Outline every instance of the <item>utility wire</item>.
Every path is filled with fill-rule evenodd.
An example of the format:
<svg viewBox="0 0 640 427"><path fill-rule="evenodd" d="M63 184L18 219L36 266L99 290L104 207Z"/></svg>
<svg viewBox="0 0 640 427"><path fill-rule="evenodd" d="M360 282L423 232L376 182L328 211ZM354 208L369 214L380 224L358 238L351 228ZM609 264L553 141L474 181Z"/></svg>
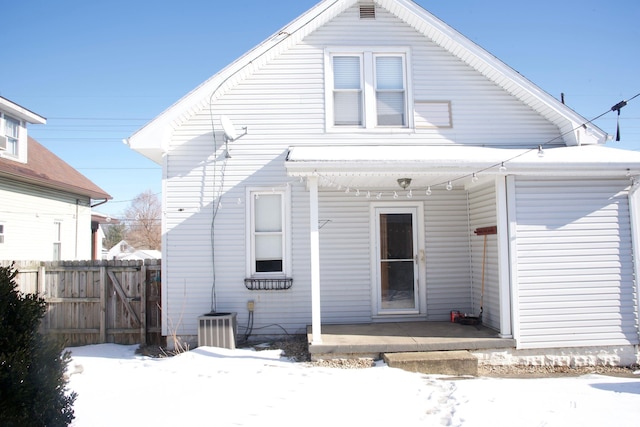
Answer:
<svg viewBox="0 0 640 427"><path fill-rule="evenodd" d="M465 174L461 176L431 185L435 187L445 185L446 185L450 182L453 182L468 178L495 168L504 166L507 163L525 155L533 151L540 150L544 147L569 134L601 118L612 111L617 111L620 115L620 110L630 102L640 96L640 93L638 93L627 100L620 101L609 109L595 117L568 131L561 134L542 144L494 164L471 173Z"/></svg>

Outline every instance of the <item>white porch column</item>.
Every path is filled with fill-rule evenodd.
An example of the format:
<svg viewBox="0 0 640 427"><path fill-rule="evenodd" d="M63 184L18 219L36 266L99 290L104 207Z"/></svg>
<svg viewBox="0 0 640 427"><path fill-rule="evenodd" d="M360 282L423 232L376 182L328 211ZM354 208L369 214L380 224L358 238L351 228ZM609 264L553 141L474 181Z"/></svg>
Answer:
<svg viewBox="0 0 640 427"><path fill-rule="evenodd" d="M511 294L510 290L511 276L511 266L510 245L511 237L510 232L511 228L509 222L509 201L508 196L513 197L514 192L507 189L514 188L514 178L510 176L506 177L498 176L496 179L496 197L498 240L498 277L499 283L498 287L500 314L500 336L503 338L513 338L511 319Z"/></svg>
<svg viewBox="0 0 640 427"><path fill-rule="evenodd" d="M311 274L311 289L312 311L312 344L319 344L322 342L321 333L321 316L320 293L320 267L319 244L318 185L318 177L312 176L307 179L310 195L309 205L310 231L310 252Z"/></svg>

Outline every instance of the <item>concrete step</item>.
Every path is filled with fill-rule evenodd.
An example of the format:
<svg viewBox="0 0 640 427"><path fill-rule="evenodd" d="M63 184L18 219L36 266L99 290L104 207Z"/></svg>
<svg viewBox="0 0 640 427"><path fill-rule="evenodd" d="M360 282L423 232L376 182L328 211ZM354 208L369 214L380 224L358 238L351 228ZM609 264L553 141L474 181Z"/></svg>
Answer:
<svg viewBox="0 0 640 427"><path fill-rule="evenodd" d="M457 375L470 375L477 376L478 370L478 359L468 351L431 351L429 352L417 352L383 353L383 359L388 366L401 369L412 372L418 372L428 374Z"/></svg>

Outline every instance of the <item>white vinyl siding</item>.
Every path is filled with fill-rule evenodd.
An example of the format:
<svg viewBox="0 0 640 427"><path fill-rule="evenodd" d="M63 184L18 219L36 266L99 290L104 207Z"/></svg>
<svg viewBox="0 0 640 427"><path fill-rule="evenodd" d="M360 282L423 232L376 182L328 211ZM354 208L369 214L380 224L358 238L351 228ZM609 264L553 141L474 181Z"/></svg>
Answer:
<svg viewBox="0 0 640 427"><path fill-rule="evenodd" d="M59 242L61 247L60 258L64 260L91 260L91 215L90 200L86 197L6 179L0 177L0 200L2 204L1 213L6 233L5 243L0 246L0 260L36 260L49 261L53 260L53 246L55 241ZM60 221L60 237L57 241L54 225L55 220Z"/></svg>
<svg viewBox="0 0 640 427"><path fill-rule="evenodd" d="M517 251L517 271L519 331L518 342L521 348L604 346L638 344L636 308L628 199L628 181L585 180L532 180L516 179Z"/></svg>
<svg viewBox="0 0 640 427"><path fill-rule="evenodd" d="M214 294L217 310L238 312L238 323L247 324L246 300L256 301L255 326L261 334L281 334L284 327L288 332L304 332L311 319L308 192L304 183L287 176L284 165L289 146L301 145L376 144L464 144L530 148L560 135L555 126L383 9L377 7L376 20L360 20L357 4L280 55L243 73L242 82L218 92L210 109L211 93L174 128L163 173L164 185L165 233L163 237L164 301L163 309L171 318L162 327L179 329L179 333L196 335L196 317L210 311ZM333 98L332 85L325 86L326 48L343 46L347 55L352 46L386 47L387 53L397 52L396 46L406 47L407 71L407 117L413 117L412 100L450 102L453 128L388 129L347 133L346 129L328 132L327 100ZM357 198L334 189L320 188L321 307L323 323L372 321L369 210L365 197ZM473 310L470 291L469 232L466 193L458 190L434 192L433 196L420 198L425 204L426 287L419 296L427 305L424 314L430 320L447 321L450 309ZM249 291L245 287L247 248L247 187L279 188L288 184L291 192L291 266L292 288L286 291ZM214 166L213 160L224 158L222 131L214 118L224 114L230 117L238 128L247 126L248 134L229 144L231 158L227 160L222 181L222 162ZM212 225L212 218L217 195L221 193L221 206ZM215 242L215 257L212 250L212 228ZM213 131L218 145L214 151Z"/></svg>
<svg viewBox="0 0 640 427"><path fill-rule="evenodd" d="M483 309L483 323L497 330L500 326L500 312L498 287L499 283L498 278L499 271L497 243L498 235L487 235L486 254L484 246L484 236L477 236L474 232L477 228L497 226L496 205L496 193L494 184L490 184L472 188L469 193L469 225L470 247L472 263L472 274L471 289L473 301L472 307L472 313L477 316L481 308ZM482 294L483 266L484 259L484 297Z"/></svg>

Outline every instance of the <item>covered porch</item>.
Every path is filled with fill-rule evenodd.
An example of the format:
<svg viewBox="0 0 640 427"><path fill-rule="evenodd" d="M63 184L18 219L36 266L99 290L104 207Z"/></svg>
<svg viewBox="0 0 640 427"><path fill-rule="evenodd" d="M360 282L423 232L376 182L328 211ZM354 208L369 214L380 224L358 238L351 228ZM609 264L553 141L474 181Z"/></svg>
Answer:
<svg viewBox="0 0 640 427"><path fill-rule="evenodd" d="M440 322L416 321L412 322L397 322L335 325L327 324L322 325L321 343L313 342L311 325L307 330L307 337L312 360L325 359L365 357L379 358L380 354L386 353L438 351L499 349L516 348L516 343L514 339L500 337L498 332L481 325L466 325L458 323Z"/></svg>
<svg viewBox="0 0 640 427"><path fill-rule="evenodd" d="M289 176L305 179L308 192L312 322L308 329L311 354L375 354L391 352L513 348L518 337L517 282L513 263L515 235L515 178L519 175L531 178L616 177L634 177L636 164L627 162L624 151L597 146L559 147L532 150L452 146L333 146L329 147L291 147L285 163ZM383 277L382 243L383 229L379 220L390 213L417 219L414 227L405 227L414 233L413 248L400 262L415 263L414 286L409 307L390 305L394 302L384 294L389 277ZM445 323L449 310L484 314L484 321L490 328ZM331 218L340 218L348 208L353 216L348 228L332 228ZM498 230L487 245L486 239L473 238L474 230L488 227ZM357 267L349 264L342 270L334 267L339 261L359 256ZM349 277L349 285L357 282L357 293L341 279L356 268L360 269ZM366 224L355 232L347 237L346 231L355 230L355 224ZM449 278L460 272L464 273L454 284ZM347 291L352 292L347 302L342 302ZM370 259L370 268L366 267L366 254ZM319 230L328 224L321 238ZM358 245L348 246L357 239Z"/></svg>

